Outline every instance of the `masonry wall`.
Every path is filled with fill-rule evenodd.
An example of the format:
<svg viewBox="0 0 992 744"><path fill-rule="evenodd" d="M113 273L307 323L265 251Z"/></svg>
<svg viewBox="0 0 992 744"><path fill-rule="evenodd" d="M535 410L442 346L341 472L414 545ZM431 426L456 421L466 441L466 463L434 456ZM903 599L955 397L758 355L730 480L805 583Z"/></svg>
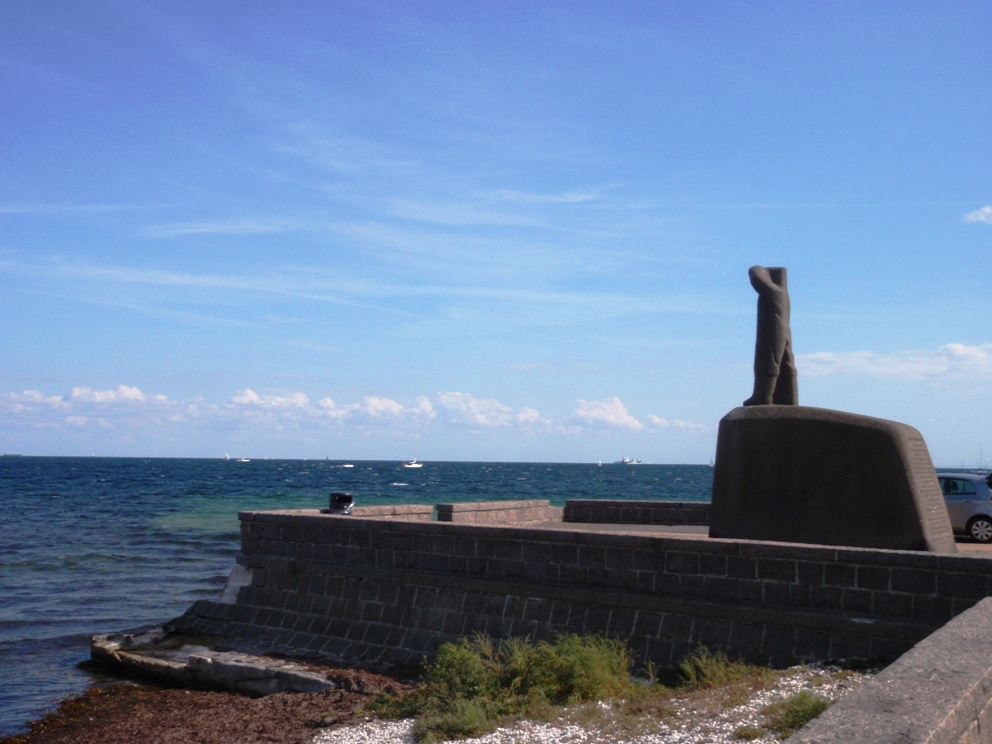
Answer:
<svg viewBox="0 0 992 744"><path fill-rule="evenodd" d="M231 647L254 651L315 654L352 663L417 664L443 641L481 631L497 638L526 635L548 639L558 632L598 633L625 638L637 658L672 667L697 643L719 648L753 661L776 665L843 657L894 659L952 618L992 593L992 560L971 556L741 541L383 520L324 515L313 511L243 513L241 565L251 570L251 583L241 588L234 604L200 601L172 624L173 629L222 636Z"/></svg>
<svg viewBox="0 0 992 744"><path fill-rule="evenodd" d="M576 523L636 524L681 525L693 525L704 526L709 524L710 510L710 502L694 502L600 499L568 499L564 509L563 521Z"/></svg>

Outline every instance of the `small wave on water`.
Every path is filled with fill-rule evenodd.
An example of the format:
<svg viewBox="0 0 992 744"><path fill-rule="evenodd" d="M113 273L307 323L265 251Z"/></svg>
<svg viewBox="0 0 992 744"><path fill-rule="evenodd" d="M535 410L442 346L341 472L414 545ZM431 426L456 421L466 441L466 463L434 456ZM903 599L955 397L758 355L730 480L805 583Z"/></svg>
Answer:
<svg viewBox="0 0 992 744"><path fill-rule="evenodd" d="M560 507L567 498L601 498L710 500L712 469L704 466L642 466L630 468L524 463L430 463L430 471L416 484L396 480L410 475L399 462L254 461L238 465L224 460L18 457L0 459L0 487L4 508L0 512L0 670L0 735L23 730L29 720L51 709L61 696L82 692L94 678L75 666L89 657L88 636L163 622L182 613L194 600L215 595L223 586L239 548L239 510L325 507L330 491L353 492L357 505L547 498Z"/></svg>

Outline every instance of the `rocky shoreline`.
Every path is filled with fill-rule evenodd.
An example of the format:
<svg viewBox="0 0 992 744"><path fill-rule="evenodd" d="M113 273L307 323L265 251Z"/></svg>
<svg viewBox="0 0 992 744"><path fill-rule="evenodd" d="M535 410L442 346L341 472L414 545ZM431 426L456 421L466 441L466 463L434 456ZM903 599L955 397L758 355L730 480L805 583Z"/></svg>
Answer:
<svg viewBox="0 0 992 744"><path fill-rule="evenodd" d="M30 724L27 732L0 737L0 744L187 744L309 744L317 733L364 720L356 713L371 697L380 692L399 692L407 687L401 680L365 671L341 668L327 673L336 682L333 688L306 694L283 692L256 698L228 692L190 690L124 682L92 687L81 695L64 700L55 711Z"/></svg>
<svg viewBox="0 0 992 744"><path fill-rule="evenodd" d="M326 670L327 677L335 682L333 688L307 693L282 692L255 698L229 692L182 689L127 682L92 687L85 694L64 700L54 712L30 724L29 732L0 737L0 744L239 744L414 744L410 721L378 721L360 712L365 704L379 692L394 694L408 689L408 683L389 676L356 669L335 668ZM835 702L878 671L851 672L819 664L789 669L772 689L758 691L737 706L713 705L713 701L676 703L674 717L637 736L598 725L579 725L566 714L559 721L540 723L524 722L462 744L549 744L566 741L575 744L693 744L702 741L712 744L731 744L742 739L735 734L743 726L760 726L767 704L804 689ZM755 740L778 743L783 739L768 729Z"/></svg>

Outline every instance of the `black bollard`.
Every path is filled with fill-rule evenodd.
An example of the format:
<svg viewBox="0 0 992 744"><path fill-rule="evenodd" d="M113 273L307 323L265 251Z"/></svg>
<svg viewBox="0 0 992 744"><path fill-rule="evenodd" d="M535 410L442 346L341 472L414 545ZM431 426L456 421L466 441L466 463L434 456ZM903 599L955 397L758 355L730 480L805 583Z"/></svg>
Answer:
<svg viewBox="0 0 992 744"><path fill-rule="evenodd" d="M350 515L354 504L354 499L352 493L342 492L334 492L330 494L329 510L333 514Z"/></svg>

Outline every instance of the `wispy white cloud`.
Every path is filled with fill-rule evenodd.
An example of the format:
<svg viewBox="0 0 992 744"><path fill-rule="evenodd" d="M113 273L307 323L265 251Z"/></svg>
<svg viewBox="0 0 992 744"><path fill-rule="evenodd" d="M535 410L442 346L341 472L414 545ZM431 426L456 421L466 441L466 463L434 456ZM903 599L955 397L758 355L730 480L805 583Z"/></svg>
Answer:
<svg viewBox="0 0 992 744"><path fill-rule="evenodd" d="M992 224L992 205L987 205L963 216L964 221L969 223L980 222L988 224Z"/></svg>
<svg viewBox="0 0 992 744"><path fill-rule="evenodd" d="M543 221L532 215L515 211L495 209L485 205L457 202L437 202L403 198L395 200L390 212L394 216L433 224L449 226L463 226L478 225L534 227L547 226Z"/></svg>
<svg viewBox="0 0 992 744"><path fill-rule="evenodd" d="M301 341L285 341L284 343L288 346L319 352L336 352L340 350L340 348L336 346L325 344Z"/></svg>
<svg viewBox="0 0 992 744"><path fill-rule="evenodd" d="M274 146L274 150L278 153L303 162L312 167L339 175L353 177L362 175L377 174L391 178L423 175L421 167L412 159L402 156L384 143L369 139L347 136L335 137L303 135L294 141Z"/></svg>
<svg viewBox="0 0 992 744"><path fill-rule="evenodd" d="M379 292L375 283L345 281L322 272L305 269L289 269L254 275L230 274L197 274L126 267L107 267L84 264L69 264L58 261L28 264L0 259L0 270L23 275L70 280L83 280L86 284L76 297L97 304L125 307L138 311L196 320L218 320L226 323L239 322L228 318L219 319L200 314L181 313L133 301L121 302L108 288L106 297L99 294L98 284L108 287L130 285L192 291L183 293L181 301L216 303L222 296L243 300L247 297L268 295L301 301L356 306L413 319L417 315L405 309L371 301L373 297L385 298L396 296L386 285Z"/></svg>
<svg viewBox="0 0 992 744"><path fill-rule="evenodd" d="M45 214L100 213L158 209L167 205L137 205L115 204L35 204L31 205L12 205L0 206L0 214Z"/></svg>
<svg viewBox="0 0 992 744"><path fill-rule="evenodd" d="M705 425L676 418L670 420L660 416L652 415L647 416L651 426L655 428L665 428L670 427L683 430L694 431L703 431L707 428Z"/></svg>
<svg viewBox="0 0 992 744"><path fill-rule="evenodd" d="M802 374L815 377L842 376L872 377L887 379L971 379L992 377L992 344L973 346L956 343L951 343L929 350L915 350L881 354L867 351L847 352L819 352L797 356L797 363Z"/></svg>
<svg viewBox="0 0 992 744"><path fill-rule="evenodd" d="M588 401L583 399L579 399L572 417L573 422L583 426L627 429L635 431L645 429L644 425L630 413L617 396L601 400Z"/></svg>
<svg viewBox="0 0 992 744"><path fill-rule="evenodd" d="M623 312L654 313L662 312L739 314L746 311L721 300L716 296L687 293L644 296L610 292L555 291L542 288L528 289L475 284L405 283L341 277L329 272L308 267L279 269L257 274L189 273L128 267L101 266L54 261L43 263L23 263L11 260L0 260L0 270L23 275L83 280L89 283L102 282L201 290L215 297L217 290L276 295L322 302L353 303L362 299L426 297L491 300L500 302L535 303L572 307L598 313L609 307L618 308Z"/></svg>
<svg viewBox="0 0 992 744"><path fill-rule="evenodd" d="M146 229L145 234L151 237L168 237L203 234L212 235L244 235L278 233L304 229L304 225L298 222L278 220L274 221L248 220L241 221L186 223L179 223L155 225Z"/></svg>
<svg viewBox="0 0 992 744"><path fill-rule="evenodd" d="M521 204L535 204L539 205L550 204L575 204L595 201L600 198L598 194L591 192L570 192L559 194L538 194L504 189L482 193L483 197L492 201Z"/></svg>

